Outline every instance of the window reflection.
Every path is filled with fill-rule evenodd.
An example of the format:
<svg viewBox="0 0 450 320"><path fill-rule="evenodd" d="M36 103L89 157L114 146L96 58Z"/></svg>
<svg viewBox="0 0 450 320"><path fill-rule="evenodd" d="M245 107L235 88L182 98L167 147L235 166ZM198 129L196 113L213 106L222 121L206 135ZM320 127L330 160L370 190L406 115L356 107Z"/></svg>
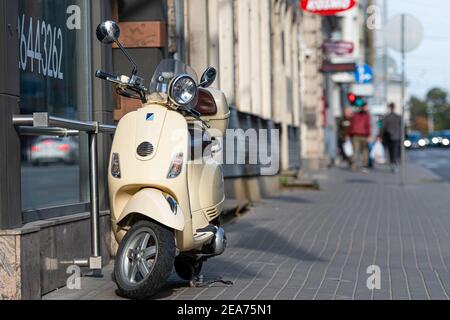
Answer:
<svg viewBox="0 0 450 320"><path fill-rule="evenodd" d="M85 120L89 112L89 63L90 59L89 4L89 0L19 0L19 50L20 58L19 67L21 74L21 99L20 106L22 114L31 114L35 112L47 112L51 115L65 118ZM23 211L43 209L63 205L80 203L80 145L78 137L63 138L51 137L24 137L20 138L22 143L22 207Z"/></svg>

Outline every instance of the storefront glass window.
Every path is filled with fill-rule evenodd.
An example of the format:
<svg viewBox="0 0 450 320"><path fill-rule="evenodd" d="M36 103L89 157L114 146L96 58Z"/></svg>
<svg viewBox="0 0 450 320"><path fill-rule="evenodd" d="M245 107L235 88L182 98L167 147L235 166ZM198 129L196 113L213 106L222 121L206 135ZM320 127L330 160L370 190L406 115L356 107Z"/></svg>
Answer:
<svg viewBox="0 0 450 320"><path fill-rule="evenodd" d="M71 119L88 120L90 112L90 40L91 42L89 0L19 0L19 50L20 58L19 67L21 74L21 100L20 105L22 114L31 114L35 112L47 112L51 115ZM80 185L80 166L83 162L80 152L80 137L70 138L40 137L22 137L22 211L39 210L64 205L69 205L82 203Z"/></svg>

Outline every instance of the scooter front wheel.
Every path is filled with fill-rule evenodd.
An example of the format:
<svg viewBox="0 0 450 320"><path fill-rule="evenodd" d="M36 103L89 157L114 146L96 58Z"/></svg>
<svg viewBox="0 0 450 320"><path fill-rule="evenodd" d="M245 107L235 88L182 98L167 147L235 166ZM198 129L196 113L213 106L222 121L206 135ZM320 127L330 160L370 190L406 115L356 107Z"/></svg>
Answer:
<svg viewBox="0 0 450 320"><path fill-rule="evenodd" d="M164 286L172 271L176 253L174 234L169 230L157 224L147 221L140 221L131 228L122 241L119 248L115 263L115 277L119 290L120 295L132 299L144 299L152 297Z"/></svg>

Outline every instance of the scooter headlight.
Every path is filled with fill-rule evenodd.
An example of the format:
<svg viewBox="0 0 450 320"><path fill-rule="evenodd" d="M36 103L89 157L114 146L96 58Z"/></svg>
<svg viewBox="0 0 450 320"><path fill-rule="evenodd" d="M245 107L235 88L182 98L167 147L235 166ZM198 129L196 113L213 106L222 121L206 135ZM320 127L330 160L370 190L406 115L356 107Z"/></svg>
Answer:
<svg viewBox="0 0 450 320"><path fill-rule="evenodd" d="M176 104L182 106L186 106L192 103L196 97L198 89L196 83L194 79L187 75L180 75L173 80L170 86L169 94L172 101Z"/></svg>

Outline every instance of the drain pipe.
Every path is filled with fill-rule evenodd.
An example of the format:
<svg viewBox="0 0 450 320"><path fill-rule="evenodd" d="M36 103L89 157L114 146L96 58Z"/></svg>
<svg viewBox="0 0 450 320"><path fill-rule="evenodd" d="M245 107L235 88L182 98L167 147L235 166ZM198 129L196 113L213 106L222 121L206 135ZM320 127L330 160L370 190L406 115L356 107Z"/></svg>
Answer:
<svg viewBox="0 0 450 320"><path fill-rule="evenodd" d="M185 11L184 0L174 0L175 19L175 23L176 43L176 51L173 57L181 61L186 61L185 48L185 33L184 35L185 27Z"/></svg>
<svg viewBox="0 0 450 320"><path fill-rule="evenodd" d="M94 270L100 270L101 274L102 264L102 259L100 251L100 219L99 200L98 177L98 123L96 123L97 128L96 132L91 132L88 134L89 138L89 144L90 178L90 198L91 206L90 210L91 218L91 254L90 269Z"/></svg>

